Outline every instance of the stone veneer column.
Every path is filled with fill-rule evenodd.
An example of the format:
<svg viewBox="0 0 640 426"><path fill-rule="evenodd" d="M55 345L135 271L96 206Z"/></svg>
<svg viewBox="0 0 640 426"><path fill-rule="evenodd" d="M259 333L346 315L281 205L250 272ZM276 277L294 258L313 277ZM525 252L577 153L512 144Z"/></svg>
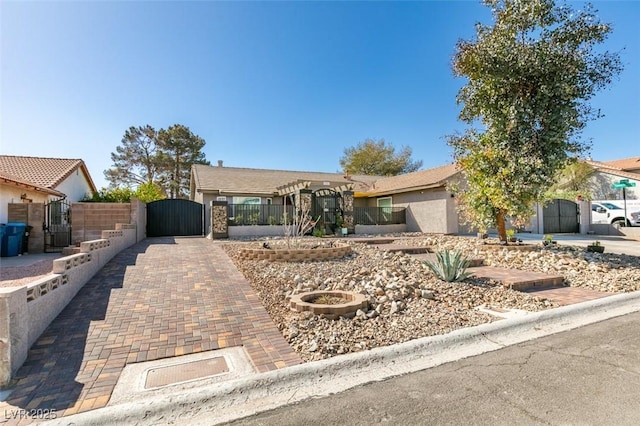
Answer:
<svg viewBox="0 0 640 426"><path fill-rule="evenodd" d="M213 239L222 238L228 238L228 217L227 213L228 205L227 201L212 201L211 212L211 226L212 230L211 233Z"/></svg>
<svg viewBox="0 0 640 426"><path fill-rule="evenodd" d="M349 234L355 234L354 205L354 191L342 191L343 203L343 220L346 225Z"/></svg>
<svg viewBox="0 0 640 426"><path fill-rule="evenodd" d="M312 199L313 195L311 190L307 189L300 189L295 200L296 204L296 208L299 213L307 211L306 212L311 215L312 207Z"/></svg>

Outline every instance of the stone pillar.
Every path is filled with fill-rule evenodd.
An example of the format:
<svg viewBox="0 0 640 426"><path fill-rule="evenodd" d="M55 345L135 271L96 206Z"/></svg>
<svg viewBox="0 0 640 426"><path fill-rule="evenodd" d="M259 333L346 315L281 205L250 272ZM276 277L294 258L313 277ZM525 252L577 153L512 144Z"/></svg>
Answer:
<svg viewBox="0 0 640 426"><path fill-rule="evenodd" d="M590 230L591 222L591 204L589 201L579 200L575 200L578 205L579 213L579 234L588 234Z"/></svg>
<svg viewBox="0 0 640 426"><path fill-rule="evenodd" d="M312 210L312 203L313 195L311 190L306 189L299 190L295 200L296 206L296 210L300 213L305 212L308 214L310 214Z"/></svg>
<svg viewBox="0 0 640 426"><path fill-rule="evenodd" d="M227 215L228 207L228 201L212 201L211 208L211 234L213 239L224 238L228 238L228 213Z"/></svg>
<svg viewBox="0 0 640 426"><path fill-rule="evenodd" d="M137 198L132 198L130 202L131 206L131 218L130 223L136 225L136 242L139 242L146 238L146 204Z"/></svg>
<svg viewBox="0 0 640 426"><path fill-rule="evenodd" d="M344 224L346 225L349 234L355 234L354 205L354 191L343 191L342 193L344 210L343 215Z"/></svg>

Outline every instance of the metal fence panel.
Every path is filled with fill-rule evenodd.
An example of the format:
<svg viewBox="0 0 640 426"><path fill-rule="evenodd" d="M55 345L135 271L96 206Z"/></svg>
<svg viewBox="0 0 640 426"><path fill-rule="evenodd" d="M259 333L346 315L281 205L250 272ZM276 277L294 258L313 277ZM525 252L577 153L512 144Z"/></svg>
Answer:
<svg viewBox="0 0 640 426"><path fill-rule="evenodd" d="M167 199L152 202L147 205L147 237L172 236L180 236L203 235L203 205L193 201L181 199Z"/></svg>
<svg viewBox="0 0 640 426"><path fill-rule="evenodd" d="M228 216L228 222L229 226L269 225L280 225L284 224L285 217L284 215L286 210L288 220L292 219L294 212L294 208L291 204L286 206L277 204L229 204L227 208Z"/></svg>
<svg viewBox="0 0 640 426"><path fill-rule="evenodd" d="M354 207L354 219L356 225L379 225L402 224L406 224L406 208L400 207Z"/></svg>

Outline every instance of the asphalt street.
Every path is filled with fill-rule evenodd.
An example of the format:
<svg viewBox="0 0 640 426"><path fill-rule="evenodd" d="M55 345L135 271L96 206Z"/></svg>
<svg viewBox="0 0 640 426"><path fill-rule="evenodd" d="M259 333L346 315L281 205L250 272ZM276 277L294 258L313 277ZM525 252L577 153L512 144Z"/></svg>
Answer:
<svg viewBox="0 0 640 426"><path fill-rule="evenodd" d="M358 387L324 398L308 400L229 423L235 425L369 425L374 424L415 425L637 425L640 421L640 313L634 313L601 322L410 374Z"/></svg>

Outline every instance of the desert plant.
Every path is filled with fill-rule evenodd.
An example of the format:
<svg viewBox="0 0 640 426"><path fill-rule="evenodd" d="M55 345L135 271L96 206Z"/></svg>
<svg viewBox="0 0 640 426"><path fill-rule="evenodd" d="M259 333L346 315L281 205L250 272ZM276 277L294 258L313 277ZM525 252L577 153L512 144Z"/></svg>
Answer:
<svg viewBox="0 0 640 426"><path fill-rule="evenodd" d="M319 219L314 220L310 213L311 209L310 202L306 202L302 200L295 201L291 194L289 198L294 206L294 213L292 218L289 218L286 212L283 214L284 228L284 236L286 243L288 249L300 246L302 237L313 228Z"/></svg>
<svg viewBox="0 0 640 426"><path fill-rule="evenodd" d="M324 227L317 227L313 229L313 236L316 237L321 237L325 236L325 234Z"/></svg>
<svg viewBox="0 0 640 426"><path fill-rule="evenodd" d="M463 281L471 275L467 270L471 263L470 260L459 251L451 251L448 249L436 252L436 261L434 262L427 260L424 264L440 279L447 282L454 282Z"/></svg>

